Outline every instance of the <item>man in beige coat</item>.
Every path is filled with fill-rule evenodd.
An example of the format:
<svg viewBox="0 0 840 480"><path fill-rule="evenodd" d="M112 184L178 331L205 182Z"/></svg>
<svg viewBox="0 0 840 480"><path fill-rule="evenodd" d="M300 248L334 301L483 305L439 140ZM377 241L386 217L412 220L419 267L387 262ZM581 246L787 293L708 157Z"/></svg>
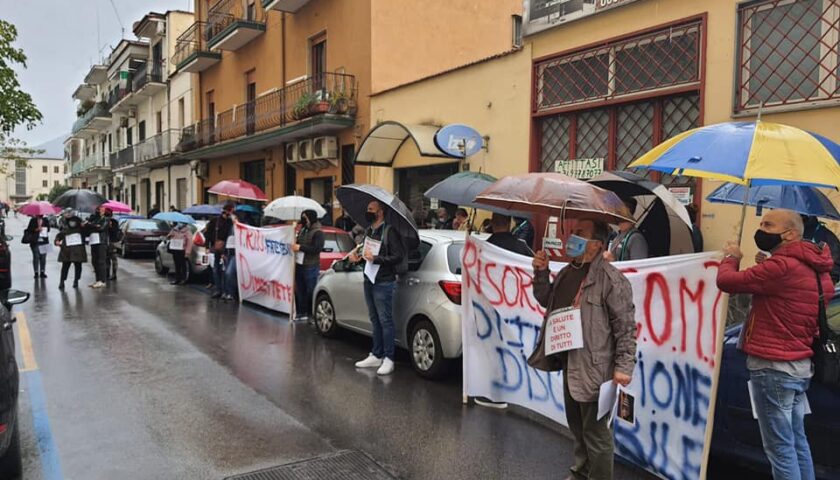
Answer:
<svg viewBox="0 0 840 480"><path fill-rule="evenodd" d="M567 243L566 254L573 260L559 272L552 284L550 278L546 253L538 250L533 261L534 274L533 289L535 297L546 310L546 319L554 311L565 308L580 309L583 343L584 347L546 356L544 350L545 322L539 338L538 346L527 363L535 368L548 371L564 370L564 396L567 420L574 439L575 460L569 479L613 479L614 438L606 416L597 419L599 386L609 380L625 386L630 383L635 365L636 343L633 299L630 284L624 275L602 257L607 244L609 231L606 223L580 220Z"/></svg>

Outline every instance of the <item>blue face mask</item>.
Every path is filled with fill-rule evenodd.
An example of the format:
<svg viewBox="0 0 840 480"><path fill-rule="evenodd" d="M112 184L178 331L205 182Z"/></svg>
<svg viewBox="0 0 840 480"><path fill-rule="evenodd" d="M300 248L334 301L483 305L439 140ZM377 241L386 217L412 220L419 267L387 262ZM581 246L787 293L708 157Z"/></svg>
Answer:
<svg viewBox="0 0 840 480"><path fill-rule="evenodd" d="M571 258L576 258L581 256L585 253L587 244L589 240L588 239L572 234L568 239L566 243L566 255Z"/></svg>

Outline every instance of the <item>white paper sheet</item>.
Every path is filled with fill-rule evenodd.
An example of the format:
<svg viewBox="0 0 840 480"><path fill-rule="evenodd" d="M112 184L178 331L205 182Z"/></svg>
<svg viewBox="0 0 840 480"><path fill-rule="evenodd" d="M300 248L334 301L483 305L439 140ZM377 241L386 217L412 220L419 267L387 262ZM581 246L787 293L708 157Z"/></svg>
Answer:
<svg viewBox="0 0 840 480"><path fill-rule="evenodd" d="M89 244L92 245L99 245L100 243L100 237L99 233L91 233L89 236Z"/></svg>
<svg viewBox="0 0 840 480"><path fill-rule="evenodd" d="M375 240L369 237L366 237L363 249L363 253L369 251L373 256L377 256L381 248L381 241ZM371 283L375 283L376 276L380 268L380 265L374 263L366 260L366 263L364 273Z"/></svg>
<svg viewBox="0 0 840 480"><path fill-rule="evenodd" d="M618 385L611 380L609 380L601 385L599 389L598 410L597 420L601 420L604 416L613 412L616 404L617 398Z"/></svg>
<svg viewBox="0 0 840 480"><path fill-rule="evenodd" d="M581 312L579 308L569 307L555 310L549 316L546 321L545 346L545 354L549 355L571 350L583 348L583 342Z"/></svg>
<svg viewBox="0 0 840 480"><path fill-rule="evenodd" d="M184 239L180 238L174 238L170 240L169 245L170 250L181 251L185 250L184 245Z"/></svg>
<svg viewBox="0 0 840 480"><path fill-rule="evenodd" d="M45 244L39 245L39 252L42 256L52 251L52 245L47 243L48 244Z"/></svg>
<svg viewBox="0 0 840 480"><path fill-rule="evenodd" d="M235 237L232 235L227 238L225 249L235 249L236 247Z"/></svg>
<svg viewBox="0 0 840 480"><path fill-rule="evenodd" d="M70 234L66 236L65 240L65 244L68 246L78 246L82 245L82 237L80 233L73 233L75 234Z"/></svg>
<svg viewBox="0 0 840 480"><path fill-rule="evenodd" d="M297 251L299 252L295 252L295 263L298 265L302 265L304 260L305 253L301 251Z"/></svg>
<svg viewBox="0 0 840 480"><path fill-rule="evenodd" d="M49 234L46 228L42 228L42 229L39 233L39 237L42 238L48 238L48 234Z"/></svg>

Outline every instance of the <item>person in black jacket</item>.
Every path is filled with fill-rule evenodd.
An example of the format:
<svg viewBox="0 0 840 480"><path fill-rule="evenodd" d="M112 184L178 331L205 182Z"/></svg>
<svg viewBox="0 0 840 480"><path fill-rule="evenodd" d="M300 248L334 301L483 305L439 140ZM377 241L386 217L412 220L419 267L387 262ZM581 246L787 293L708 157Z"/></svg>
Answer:
<svg viewBox="0 0 840 480"><path fill-rule="evenodd" d="M301 228L296 242L291 249L296 252L295 287L297 320L307 320L311 314L312 297L318 278L320 270L320 255L324 246L324 235L321 229L321 224L318 220L316 211L311 209L303 211L300 220Z"/></svg>
<svg viewBox="0 0 840 480"><path fill-rule="evenodd" d="M123 234L117 220L113 218L113 211L107 207L105 210L105 216L108 222L107 231L108 242L106 254L106 265L105 272L109 280L117 280L118 256L118 251L114 243L122 240Z"/></svg>
<svg viewBox="0 0 840 480"><path fill-rule="evenodd" d="M406 260L406 254L399 231L386 223L384 207L379 201L372 201L368 205L365 217L369 225L361 255L354 251L350 256L350 261L357 262L364 259L366 263L364 278L364 293L373 330L373 347L368 357L354 364L359 368L378 368L377 373L381 375L391 374L394 369L394 357L395 331L393 319L393 300L396 287L397 267Z"/></svg>
<svg viewBox="0 0 840 480"><path fill-rule="evenodd" d="M90 246L91 254L91 260L95 275L95 282L90 287L96 289L105 287L107 277L106 268L107 252L109 241L109 221L105 216L105 207L99 206L96 211L88 220L85 225L87 235Z"/></svg>
<svg viewBox="0 0 840 480"><path fill-rule="evenodd" d="M228 265L228 260L233 260L235 251L228 249L228 245L232 246L233 242L228 239L234 235L232 217L235 206L232 202L226 203L220 216L213 219L207 224L205 238L212 254L214 255L213 262L213 281L216 291L211 298L219 298L226 294L225 283L225 275Z"/></svg>
<svg viewBox="0 0 840 480"><path fill-rule="evenodd" d="M82 220L71 210L66 210L63 215L63 221L61 230L54 240L55 245L60 248L58 259L62 264L59 287L63 291L71 264L74 266L75 275L74 276L73 288L77 288L82 272L82 264L87 261L86 250L84 244L84 236L85 234Z"/></svg>
<svg viewBox="0 0 840 480"><path fill-rule="evenodd" d="M511 220L510 216L497 213L493 213L490 222L493 234L487 240L487 242L509 251L529 257L533 257L534 253L525 242L510 232Z"/></svg>
<svg viewBox="0 0 840 480"><path fill-rule="evenodd" d="M29 244L32 253L34 276L36 278L46 278L45 268L46 264L46 249L49 242L49 233L50 229L49 222L41 215L37 215L31 218L25 232L31 240Z"/></svg>

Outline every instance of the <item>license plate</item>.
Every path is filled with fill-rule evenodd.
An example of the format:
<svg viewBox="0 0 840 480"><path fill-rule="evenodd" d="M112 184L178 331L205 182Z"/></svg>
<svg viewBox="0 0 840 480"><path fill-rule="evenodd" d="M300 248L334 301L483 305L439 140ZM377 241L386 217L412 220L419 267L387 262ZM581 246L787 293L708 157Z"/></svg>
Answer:
<svg viewBox="0 0 840 480"><path fill-rule="evenodd" d="M209 257L208 255L204 255L201 257L200 264L203 265L209 265L210 263Z"/></svg>

